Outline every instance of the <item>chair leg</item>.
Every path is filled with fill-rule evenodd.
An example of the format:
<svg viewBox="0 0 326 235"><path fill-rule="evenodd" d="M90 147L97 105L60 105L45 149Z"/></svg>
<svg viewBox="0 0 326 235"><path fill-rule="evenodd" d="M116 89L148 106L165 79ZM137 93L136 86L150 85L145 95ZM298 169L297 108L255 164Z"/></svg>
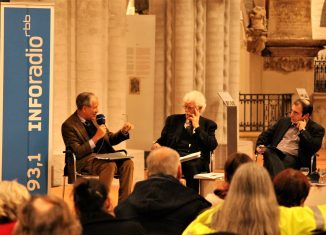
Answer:
<svg viewBox="0 0 326 235"><path fill-rule="evenodd" d="M65 188L66 176L63 176L63 184L62 197L64 200L65 192Z"/></svg>

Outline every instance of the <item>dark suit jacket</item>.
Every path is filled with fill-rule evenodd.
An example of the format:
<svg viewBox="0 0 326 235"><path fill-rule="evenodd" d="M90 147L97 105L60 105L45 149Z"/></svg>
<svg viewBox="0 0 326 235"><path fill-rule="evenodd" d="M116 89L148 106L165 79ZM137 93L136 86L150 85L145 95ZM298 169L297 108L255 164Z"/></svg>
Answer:
<svg viewBox="0 0 326 235"><path fill-rule="evenodd" d="M323 127L311 120L309 120L304 131L299 134L300 139L299 144L299 148L298 157L300 165L306 167L310 167L310 163L311 157L314 154L320 149L325 131ZM256 146L260 145L271 146L276 147L282 139L284 135L291 125L291 119L288 117L279 120L276 124L260 134L257 140Z"/></svg>
<svg viewBox="0 0 326 235"><path fill-rule="evenodd" d="M67 147L71 147L73 151L76 155L77 161L77 170L81 170L96 156L92 155L93 151L89 143L89 137L83 123L81 121L78 116L77 111L69 117L62 125L62 129L61 129L64 142ZM108 152L113 152L115 151L112 146L118 144L123 141L129 138L129 134L127 135L122 134L121 131L114 133L108 131L104 137L104 143L110 151ZM96 127L98 127L97 123L93 122Z"/></svg>
<svg viewBox="0 0 326 235"><path fill-rule="evenodd" d="M109 234L130 235L130 234L137 235L143 235L145 234L144 230L140 224L130 220L117 219L110 215L111 214L102 213L101 215L87 221L82 221L82 225L83 229L82 235L104 235Z"/></svg>
<svg viewBox="0 0 326 235"><path fill-rule="evenodd" d="M205 170L209 172L210 152L216 148L218 144L215 135L215 131L217 128L217 124L213 121L204 117L200 116L199 123L199 128L196 129L194 135L193 133L193 138L195 138L195 146L193 146L193 152L201 151L201 158L203 161ZM180 141L180 138L184 129L184 125L186 121L186 117L185 114L178 114L167 117L164 128L161 133L161 136L156 142L163 146L166 146L176 150L178 149L178 145Z"/></svg>

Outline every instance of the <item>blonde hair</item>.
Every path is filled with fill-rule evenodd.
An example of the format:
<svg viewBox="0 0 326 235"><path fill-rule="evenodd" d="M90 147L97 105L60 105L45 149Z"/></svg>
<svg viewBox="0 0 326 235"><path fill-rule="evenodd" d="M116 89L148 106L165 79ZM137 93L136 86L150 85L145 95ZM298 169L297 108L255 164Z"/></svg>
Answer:
<svg viewBox="0 0 326 235"><path fill-rule="evenodd" d="M222 207L213 217L211 227L219 231L224 231L242 234L243 235L259 235L263 234L268 235L272 235L279 234L279 210L271 179L267 171L262 167L254 163L246 163L239 167L232 180L225 202Z"/></svg>
<svg viewBox="0 0 326 235"><path fill-rule="evenodd" d="M13 221L17 219L17 213L18 207L30 198L30 195L28 191L25 186L15 181L1 181L0 184L0 219L2 220Z"/></svg>
<svg viewBox="0 0 326 235"><path fill-rule="evenodd" d="M169 175L170 175L176 178L178 177L178 168L181 163L180 162L180 157L178 153L174 150L170 148L166 147L161 147L157 149L156 149L151 152L146 160L147 166L147 168L149 176L158 174Z"/></svg>
<svg viewBox="0 0 326 235"><path fill-rule="evenodd" d="M200 113L203 113L206 107L206 100L203 94L200 92L196 90L194 90L185 94L183 98L183 102L186 103L190 102L194 102L199 109L200 107Z"/></svg>

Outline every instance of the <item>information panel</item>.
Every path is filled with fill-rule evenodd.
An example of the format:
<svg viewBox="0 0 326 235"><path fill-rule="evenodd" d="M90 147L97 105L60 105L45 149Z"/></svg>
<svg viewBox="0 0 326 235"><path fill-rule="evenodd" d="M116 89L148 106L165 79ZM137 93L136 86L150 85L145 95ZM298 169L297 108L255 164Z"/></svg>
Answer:
<svg viewBox="0 0 326 235"><path fill-rule="evenodd" d="M53 6L35 5L1 4L1 85L1 94L2 100L0 114L1 127L2 132L0 144L2 163L2 180L11 180L16 179L27 187L30 192L40 194L47 193L48 185L48 166L49 152L51 115L51 86L52 68Z"/></svg>

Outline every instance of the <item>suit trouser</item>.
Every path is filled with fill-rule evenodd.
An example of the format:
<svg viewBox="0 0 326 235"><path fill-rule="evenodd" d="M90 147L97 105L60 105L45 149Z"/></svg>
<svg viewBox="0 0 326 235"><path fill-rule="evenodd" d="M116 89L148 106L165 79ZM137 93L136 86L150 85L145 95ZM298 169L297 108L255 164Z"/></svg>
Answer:
<svg viewBox="0 0 326 235"><path fill-rule="evenodd" d="M287 168L291 168L298 169L299 165L298 158L290 155L287 155L283 153L279 150L274 148L267 148L263 155L264 157L264 166L267 170L271 176L272 180L279 172Z"/></svg>
<svg viewBox="0 0 326 235"><path fill-rule="evenodd" d="M194 175L198 174L203 172L203 164L200 159L195 159L197 160L192 160L182 163L182 171L184 176L186 180L186 186L191 188L195 190L197 192L199 192L199 181L198 179L194 179Z"/></svg>
<svg viewBox="0 0 326 235"><path fill-rule="evenodd" d="M90 173L99 175L99 180L105 184L109 190L110 190L115 173L119 175L119 181L120 185L119 190L119 203L127 198L131 192L133 181L133 177L134 165L132 160L128 159L112 161L105 160L93 159L90 168L88 166L84 169L89 171Z"/></svg>

